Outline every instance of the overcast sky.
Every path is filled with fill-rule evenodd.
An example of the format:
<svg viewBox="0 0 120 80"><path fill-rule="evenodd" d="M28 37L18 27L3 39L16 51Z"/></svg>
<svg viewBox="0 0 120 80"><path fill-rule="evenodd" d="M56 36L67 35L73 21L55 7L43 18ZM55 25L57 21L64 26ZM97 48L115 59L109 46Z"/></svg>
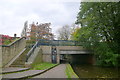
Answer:
<svg viewBox="0 0 120 80"><path fill-rule="evenodd" d="M35 24L36 22L40 23L49 22L52 24L51 26L53 34L54 33L56 33L59 28L66 24L70 25L75 22L77 14L79 10L80 2L71 2L65 1L67 2L61 1L57 1L47 0L41 1L43 0L0 0L0 34L3 34L13 36L15 32L19 37L21 33L24 26L24 22L27 21L30 25L34 20Z"/></svg>

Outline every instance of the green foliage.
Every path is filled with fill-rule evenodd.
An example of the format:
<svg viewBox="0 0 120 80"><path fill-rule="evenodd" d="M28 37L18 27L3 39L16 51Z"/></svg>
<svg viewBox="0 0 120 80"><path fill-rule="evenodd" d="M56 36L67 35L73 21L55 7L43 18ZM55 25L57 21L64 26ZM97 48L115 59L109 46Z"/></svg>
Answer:
<svg viewBox="0 0 120 80"><path fill-rule="evenodd" d="M35 44L36 41L31 40L27 40L26 43L29 44Z"/></svg>
<svg viewBox="0 0 120 80"><path fill-rule="evenodd" d="M39 63L41 64L33 65L33 69L36 70L44 70L52 67L58 64L46 63Z"/></svg>
<svg viewBox="0 0 120 80"><path fill-rule="evenodd" d="M6 45L10 44L12 42L9 40L5 40L4 43Z"/></svg>
<svg viewBox="0 0 120 80"><path fill-rule="evenodd" d="M95 51L94 49L95 53L96 57L97 55L97 63L98 65L107 66L118 66L118 60L117 62L118 54L114 54L112 50L111 50L107 44L108 43L99 43L99 45L95 47Z"/></svg>
<svg viewBox="0 0 120 80"><path fill-rule="evenodd" d="M70 80L70 78L75 78L79 78L75 73L72 68L70 64L66 64L66 70L65 71L68 78ZM71 79L71 80L72 80L73 79Z"/></svg>
<svg viewBox="0 0 120 80"><path fill-rule="evenodd" d="M74 40L77 40L84 43L84 47L92 49L94 51L97 58L97 63L98 65L109 66L117 66L118 59L120 51L120 33L120 22L119 24L120 18L120 6L119 2L112 2L114 3L106 2L104 3L100 2L96 3L92 2L90 3L86 2L82 2L80 8L80 12L78 14L76 24L81 24L81 27L83 27L79 29L73 34Z"/></svg>
<svg viewBox="0 0 120 80"><path fill-rule="evenodd" d="M30 48L30 45L32 47L35 43L37 41L31 40L26 40L26 47L29 48Z"/></svg>

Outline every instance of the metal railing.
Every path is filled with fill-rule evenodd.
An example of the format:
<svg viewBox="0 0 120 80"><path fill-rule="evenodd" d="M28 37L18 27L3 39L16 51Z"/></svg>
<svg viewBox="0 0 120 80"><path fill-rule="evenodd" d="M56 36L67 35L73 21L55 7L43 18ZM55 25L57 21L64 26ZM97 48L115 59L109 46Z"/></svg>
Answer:
<svg viewBox="0 0 120 80"><path fill-rule="evenodd" d="M26 57L26 62L27 62L29 58L34 52L34 51L38 45L38 40L35 44L27 54Z"/></svg>
<svg viewBox="0 0 120 80"><path fill-rule="evenodd" d="M42 45L53 46L81 46L83 44L78 42L79 41L66 40L46 40L40 39L37 41L39 41L38 45Z"/></svg>

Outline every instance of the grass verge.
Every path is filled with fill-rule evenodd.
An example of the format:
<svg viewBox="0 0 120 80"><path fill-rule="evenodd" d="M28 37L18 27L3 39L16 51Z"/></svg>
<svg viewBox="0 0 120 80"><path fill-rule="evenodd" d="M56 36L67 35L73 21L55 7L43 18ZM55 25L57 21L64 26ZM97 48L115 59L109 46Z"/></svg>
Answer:
<svg viewBox="0 0 120 80"><path fill-rule="evenodd" d="M31 69L36 70L44 70L52 67L58 64L54 64L45 62L46 63L42 63L31 66L34 67Z"/></svg>
<svg viewBox="0 0 120 80"><path fill-rule="evenodd" d="M75 73L72 68L70 64L66 64L66 71L65 69L66 74L69 79L72 78L79 78Z"/></svg>

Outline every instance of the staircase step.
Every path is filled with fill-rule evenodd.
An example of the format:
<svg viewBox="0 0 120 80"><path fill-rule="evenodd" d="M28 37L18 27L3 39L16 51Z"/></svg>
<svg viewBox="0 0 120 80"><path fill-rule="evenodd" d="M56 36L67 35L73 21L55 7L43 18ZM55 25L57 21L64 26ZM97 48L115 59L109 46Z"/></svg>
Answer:
<svg viewBox="0 0 120 80"><path fill-rule="evenodd" d="M7 74L6 74L2 76L2 80L7 80L5 79L10 80L20 80L18 79L26 80L27 78L39 75L57 66L57 65L54 66L44 70L30 70L22 72L15 73ZM29 80L30 79L28 79L28 80Z"/></svg>
<svg viewBox="0 0 120 80"><path fill-rule="evenodd" d="M9 66L18 65L24 66L26 64L24 63L15 63L11 65Z"/></svg>
<svg viewBox="0 0 120 80"><path fill-rule="evenodd" d="M22 64L20 63L24 64L26 62L16 62L13 64Z"/></svg>
<svg viewBox="0 0 120 80"><path fill-rule="evenodd" d="M29 70L31 68L25 68L13 67L9 67L7 68L3 68L2 70L2 74L9 73L22 71Z"/></svg>
<svg viewBox="0 0 120 80"><path fill-rule="evenodd" d="M24 54L22 54L9 66L13 66L17 67L18 66L19 68L19 65L22 65L23 68L24 67L23 64L24 66L26 59L26 55L30 49L26 49L23 53ZM21 66L20 66L20 67L21 67Z"/></svg>
<svg viewBox="0 0 120 80"><path fill-rule="evenodd" d="M12 65L9 67L26 67L23 65Z"/></svg>
<svg viewBox="0 0 120 80"><path fill-rule="evenodd" d="M13 64L25 63L26 62L19 61L21 62L17 61L19 62L14 62Z"/></svg>
<svg viewBox="0 0 120 80"><path fill-rule="evenodd" d="M2 76L3 79L7 78L8 79L16 79L14 80L19 79L29 77L31 76L40 74L46 70L30 70L26 71L17 73L6 74Z"/></svg>

